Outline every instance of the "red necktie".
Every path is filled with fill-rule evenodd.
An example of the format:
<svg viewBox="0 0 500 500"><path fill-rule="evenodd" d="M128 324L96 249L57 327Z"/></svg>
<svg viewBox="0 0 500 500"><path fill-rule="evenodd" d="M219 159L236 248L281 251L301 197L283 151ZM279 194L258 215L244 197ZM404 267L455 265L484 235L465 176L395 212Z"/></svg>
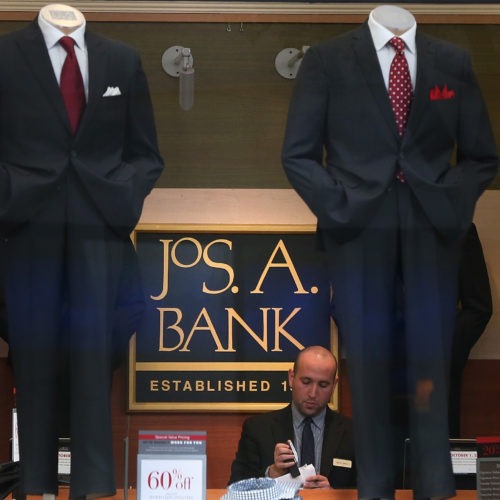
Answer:
<svg viewBox="0 0 500 500"><path fill-rule="evenodd" d="M404 52L405 45L403 39L394 36L389 42L395 49L396 53L391 64L389 76L389 95L395 117L399 135L402 136L404 133L409 113L412 97L412 87L410 74L407 61Z"/></svg>
<svg viewBox="0 0 500 500"><path fill-rule="evenodd" d="M62 68L60 83L60 87L70 121L73 133L77 130L86 102L82 76L80 70L74 48L75 41L71 37L65 36L58 41L66 51L67 55Z"/></svg>

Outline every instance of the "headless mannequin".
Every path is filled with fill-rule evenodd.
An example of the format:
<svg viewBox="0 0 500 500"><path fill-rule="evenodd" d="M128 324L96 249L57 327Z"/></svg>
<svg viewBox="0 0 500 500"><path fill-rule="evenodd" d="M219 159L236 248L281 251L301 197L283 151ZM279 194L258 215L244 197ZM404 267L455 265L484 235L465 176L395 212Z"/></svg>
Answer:
<svg viewBox="0 0 500 500"><path fill-rule="evenodd" d="M50 4L43 7L40 11L40 15L49 23L61 31L64 35L68 35L71 33L83 24L85 20L83 14L75 8L67 5L59 4Z"/></svg>
<svg viewBox="0 0 500 500"><path fill-rule="evenodd" d="M394 5L381 5L372 10L373 19L390 31L396 36L401 36L413 27L416 22L415 18L412 13L405 9ZM433 382L429 379L424 379L417 382L416 390L413 399L415 407L419 407L424 408L428 406L431 395L433 391Z"/></svg>
<svg viewBox="0 0 500 500"><path fill-rule="evenodd" d="M372 10L372 14L374 19L397 36L401 35L410 29L414 25L416 21L413 15L407 10L394 5L381 5Z"/></svg>
<svg viewBox="0 0 500 500"><path fill-rule="evenodd" d="M40 13L44 20L59 30L65 35L69 35L78 28L85 22L85 18L81 12L75 8L67 5L59 4L49 4L41 8ZM54 494L44 493L43 496L43 500L55 500L56 496Z"/></svg>

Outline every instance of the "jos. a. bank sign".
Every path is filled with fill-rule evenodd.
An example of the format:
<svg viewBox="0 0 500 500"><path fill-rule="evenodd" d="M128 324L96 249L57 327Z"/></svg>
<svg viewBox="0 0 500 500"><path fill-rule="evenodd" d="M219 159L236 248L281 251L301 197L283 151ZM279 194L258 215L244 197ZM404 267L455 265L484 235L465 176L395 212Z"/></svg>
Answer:
<svg viewBox="0 0 500 500"><path fill-rule="evenodd" d="M272 227L258 232L245 228L217 228L213 231L192 227L143 230L139 227L135 234L136 247L139 257L147 305L145 319L131 344L129 398L129 410L198 410L271 409L290 401L287 372L298 352L306 346L317 344L330 348L332 344L329 314L329 284L321 253L316 250L314 231L299 233Z"/></svg>

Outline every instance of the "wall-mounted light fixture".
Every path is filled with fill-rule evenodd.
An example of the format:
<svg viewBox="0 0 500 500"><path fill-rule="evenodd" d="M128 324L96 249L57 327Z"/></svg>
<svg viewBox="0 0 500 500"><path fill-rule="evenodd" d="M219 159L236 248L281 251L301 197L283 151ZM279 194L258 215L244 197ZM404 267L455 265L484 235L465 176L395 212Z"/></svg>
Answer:
<svg viewBox="0 0 500 500"><path fill-rule="evenodd" d="M309 46L303 46L301 50L294 48L285 48L278 53L275 59L275 66L276 70L283 78L290 79L295 79L304 55Z"/></svg>
<svg viewBox="0 0 500 500"><path fill-rule="evenodd" d="M184 110L190 110L194 104L194 76L193 59L190 48L179 46L172 46L165 51L162 56L162 67L166 73L173 77L179 78L179 105Z"/></svg>

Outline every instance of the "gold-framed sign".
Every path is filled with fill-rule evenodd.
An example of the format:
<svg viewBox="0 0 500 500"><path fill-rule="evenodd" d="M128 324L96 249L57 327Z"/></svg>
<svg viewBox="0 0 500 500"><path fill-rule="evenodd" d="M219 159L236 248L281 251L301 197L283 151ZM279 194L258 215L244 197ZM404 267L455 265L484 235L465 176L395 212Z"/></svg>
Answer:
<svg viewBox="0 0 500 500"><path fill-rule="evenodd" d="M337 343L332 332L329 310L330 293L328 280L322 253L316 249L314 225L309 228L288 226L230 226L168 225L140 226L133 233L143 278L146 306L145 318L131 343L129 363L129 387L128 408L132 411L256 411L279 408L290 401L287 373L299 351L310 345L323 345L337 354ZM336 396L331 405L337 407Z"/></svg>

